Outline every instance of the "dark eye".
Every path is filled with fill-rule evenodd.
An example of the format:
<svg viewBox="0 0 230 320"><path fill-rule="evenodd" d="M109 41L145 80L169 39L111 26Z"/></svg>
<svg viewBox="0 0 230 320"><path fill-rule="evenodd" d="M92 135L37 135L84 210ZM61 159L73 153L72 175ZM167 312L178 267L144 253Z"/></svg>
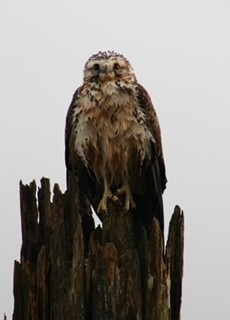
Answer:
<svg viewBox="0 0 230 320"><path fill-rule="evenodd" d="M98 71L99 69L100 68L98 63L97 63L93 65L93 70Z"/></svg>
<svg viewBox="0 0 230 320"><path fill-rule="evenodd" d="M114 69L115 71L119 71L120 69L120 65L118 63L114 63Z"/></svg>

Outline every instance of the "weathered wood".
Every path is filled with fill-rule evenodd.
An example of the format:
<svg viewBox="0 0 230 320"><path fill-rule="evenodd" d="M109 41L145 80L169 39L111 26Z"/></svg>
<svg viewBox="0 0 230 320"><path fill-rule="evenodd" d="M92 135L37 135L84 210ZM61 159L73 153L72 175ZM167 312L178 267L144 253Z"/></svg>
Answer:
<svg viewBox="0 0 230 320"><path fill-rule="evenodd" d="M132 212L123 212L121 206L110 203L109 213L103 218L103 226L93 227L92 217L89 215L86 220L78 201L72 201L73 197L67 193L62 193L57 185L54 186L53 198L51 202L50 184L48 179L43 178L38 192L34 181L29 185L20 184L21 219L22 223L22 242L20 262L15 261L14 276L14 296L15 300L13 320L42 320L46 319L113 320L133 319L142 320L180 320L181 294L183 266L183 242L184 220L183 213L177 205L170 223L169 234L166 249L164 245L159 222L154 218L152 222L152 230L148 239L144 227L138 228L133 222L134 218ZM89 220L89 229L84 225Z"/></svg>
<svg viewBox="0 0 230 320"><path fill-rule="evenodd" d="M168 240L166 248L166 256L168 272L168 276L170 280L170 294L171 316L172 319L180 319L180 312L182 293L182 287L183 265L184 238L184 218L179 207L180 206L176 206L172 217L170 222Z"/></svg>

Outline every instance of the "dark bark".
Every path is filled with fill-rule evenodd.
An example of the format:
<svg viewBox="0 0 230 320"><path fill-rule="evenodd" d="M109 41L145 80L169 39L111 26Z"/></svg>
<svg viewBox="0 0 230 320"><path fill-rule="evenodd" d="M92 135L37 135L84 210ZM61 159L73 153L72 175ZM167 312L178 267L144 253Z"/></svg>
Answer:
<svg viewBox="0 0 230 320"><path fill-rule="evenodd" d="M21 258L20 262L15 261L14 276L14 296L15 300L13 320L46 320L50 319L105 320L139 319L148 320L180 320L180 314L183 265L183 240L184 222L183 213L180 208L176 207L171 220L166 248L164 249L162 234L158 220L153 219L151 236L147 238L145 228L134 228L132 212L124 213L121 207L110 204L109 213L104 219L103 227L94 228L92 217L84 215L81 206L78 201L71 201L71 195L61 192L58 185L54 185L54 194L51 202L49 179L42 178L41 187L36 193L36 185L34 181L29 185L20 184L21 217L22 225L22 237Z"/></svg>

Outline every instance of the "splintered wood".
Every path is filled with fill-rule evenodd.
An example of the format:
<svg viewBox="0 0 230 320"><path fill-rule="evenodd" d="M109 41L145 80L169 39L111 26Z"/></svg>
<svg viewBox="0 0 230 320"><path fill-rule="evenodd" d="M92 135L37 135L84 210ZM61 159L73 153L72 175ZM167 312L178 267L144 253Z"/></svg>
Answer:
<svg viewBox="0 0 230 320"><path fill-rule="evenodd" d="M135 222L133 212L123 212L122 206L110 202L108 214L103 218L103 224L95 229L92 216L84 211L78 199L74 200L68 192L62 193L57 185L54 186L52 201L49 179L43 178L38 193L35 181L27 185L20 184L21 221L22 229L22 241L20 262L15 261L14 274L14 309L13 320L126 320L179 320L182 294L183 258L184 224L184 216L180 208L176 206L170 222L167 244L165 248L159 223L157 219L152 219L151 233L147 235L145 228Z"/></svg>

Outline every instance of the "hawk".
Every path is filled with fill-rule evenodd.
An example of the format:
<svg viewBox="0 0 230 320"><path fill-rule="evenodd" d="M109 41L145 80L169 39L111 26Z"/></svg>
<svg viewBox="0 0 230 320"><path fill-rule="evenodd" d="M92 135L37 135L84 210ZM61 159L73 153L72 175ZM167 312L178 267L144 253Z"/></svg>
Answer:
<svg viewBox="0 0 230 320"><path fill-rule="evenodd" d="M148 228L153 216L157 217L163 231L163 210L162 195L167 183L162 147L161 133L157 115L147 91L138 82L131 64L124 56L113 51L106 51L92 55L86 63L84 69L83 84L75 92L66 117L65 146L65 157L67 169L67 188L75 188L77 192L85 196L94 209L101 220L108 211L108 201L121 202L125 212L131 210L142 217L143 224Z"/></svg>

